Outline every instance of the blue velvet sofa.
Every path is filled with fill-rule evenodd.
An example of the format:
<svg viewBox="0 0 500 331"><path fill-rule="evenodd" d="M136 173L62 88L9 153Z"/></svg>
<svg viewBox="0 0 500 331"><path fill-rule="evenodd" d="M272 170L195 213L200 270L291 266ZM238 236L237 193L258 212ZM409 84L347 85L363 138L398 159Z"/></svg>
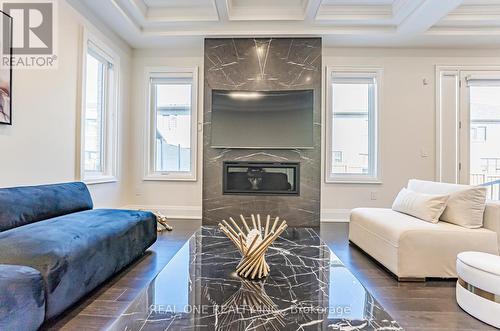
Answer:
<svg viewBox="0 0 500 331"><path fill-rule="evenodd" d="M139 211L100 209L93 209L93 202L85 184L77 182L61 184L0 189L0 330L18 331L37 330L45 320L55 317L144 253L146 249L156 241L156 218L152 213Z"/></svg>

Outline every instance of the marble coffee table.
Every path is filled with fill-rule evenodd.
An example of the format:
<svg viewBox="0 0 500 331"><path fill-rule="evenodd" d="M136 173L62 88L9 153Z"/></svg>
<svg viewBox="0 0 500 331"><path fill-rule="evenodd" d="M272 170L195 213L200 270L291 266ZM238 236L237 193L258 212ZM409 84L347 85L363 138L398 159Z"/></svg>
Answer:
<svg viewBox="0 0 500 331"><path fill-rule="evenodd" d="M231 241L215 227L202 227L188 241L157 276L132 302L123 314L111 325L110 330L232 330L388 330L393 331L402 329L344 265L312 229L302 228L288 228L270 248L266 259L271 269L269 277L261 281L250 281L238 277L234 271L241 257Z"/></svg>

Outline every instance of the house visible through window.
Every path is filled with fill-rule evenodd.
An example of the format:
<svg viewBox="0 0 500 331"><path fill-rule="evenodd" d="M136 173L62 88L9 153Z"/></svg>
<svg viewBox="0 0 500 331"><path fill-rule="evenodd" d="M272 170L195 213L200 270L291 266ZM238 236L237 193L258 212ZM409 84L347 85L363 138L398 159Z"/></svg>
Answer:
<svg viewBox="0 0 500 331"><path fill-rule="evenodd" d="M147 179L194 179L194 150L193 145L195 138L196 123L193 114L193 104L195 96L193 73L152 73L149 82L151 106L150 125L149 161Z"/></svg>
<svg viewBox="0 0 500 331"><path fill-rule="evenodd" d="M338 164L343 162L343 152L339 151L333 151L333 156L335 165L336 164Z"/></svg>
<svg viewBox="0 0 500 331"><path fill-rule="evenodd" d="M329 113L329 139L328 144L331 155L328 166L327 179L333 181L351 181L376 180L378 176L377 157L377 90L377 73L363 72L338 72L332 71L329 97L330 108Z"/></svg>
<svg viewBox="0 0 500 331"><path fill-rule="evenodd" d="M191 83L172 83L158 82L154 84L155 91L156 117L156 126L155 171L163 172L180 171L189 172L191 163L191 137L190 133L191 117Z"/></svg>
<svg viewBox="0 0 500 331"><path fill-rule="evenodd" d="M84 86L84 95L82 123L83 132L82 139L82 174L83 180L90 181L96 180L111 179L114 175L115 126L114 122L116 115L115 89L116 85L114 81L115 77L114 70L113 58L94 43L89 41L87 43L87 52L85 57Z"/></svg>
<svg viewBox="0 0 500 331"><path fill-rule="evenodd" d="M477 142L482 142L486 141L487 126L474 126L472 123L471 125L471 140Z"/></svg>

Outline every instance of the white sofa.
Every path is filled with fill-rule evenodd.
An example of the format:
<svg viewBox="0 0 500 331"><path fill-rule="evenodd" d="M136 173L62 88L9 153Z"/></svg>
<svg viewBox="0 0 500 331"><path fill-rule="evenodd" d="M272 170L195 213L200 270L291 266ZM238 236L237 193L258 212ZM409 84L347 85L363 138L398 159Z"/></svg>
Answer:
<svg viewBox="0 0 500 331"><path fill-rule="evenodd" d="M483 228L470 229L441 221L435 224L423 221L414 217L388 209L380 208L361 208L355 209L351 212L349 229L349 240L378 261L401 280L422 280L429 277L446 278L457 278L456 263L457 254L464 251L476 251L499 255L500 242L500 202L487 201L484 217ZM440 191L446 190L450 184L434 183Z"/></svg>

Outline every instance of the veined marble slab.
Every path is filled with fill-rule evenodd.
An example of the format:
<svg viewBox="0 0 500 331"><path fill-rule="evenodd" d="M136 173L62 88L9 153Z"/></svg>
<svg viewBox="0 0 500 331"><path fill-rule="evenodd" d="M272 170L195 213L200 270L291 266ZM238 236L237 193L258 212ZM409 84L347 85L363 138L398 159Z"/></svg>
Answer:
<svg viewBox="0 0 500 331"><path fill-rule="evenodd" d="M133 301L125 312L115 322L109 330L232 330L343 330L347 331L366 330L403 330L363 286L319 237L314 230L307 228L288 228L269 249L266 259L271 269L270 275L262 281L250 281L236 276L235 269L241 257L232 242L215 227L205 226L198 230L150 284Z"/></svg>
<svg viewBox="0 0 500 331"><path fill-rule="evenodd" d="M203 119L203 192L202 196L203 214L202 221L204 225L217 225L220 220L232 216L255 214L278 216L282 219L286 219L288 224L295 227L319 227L320 214L321 158L322 44L321 38L207 38L204 45L204 96ZM211 143L212 129L212 93L213 89L220 90L249 91L314 90L313 121L313 149L259 149L213 148ZM300 162L300 196L258 195L224 195L222 185L223 161L288 162ZM276 134L281 129L277 127Z"/></svg>

